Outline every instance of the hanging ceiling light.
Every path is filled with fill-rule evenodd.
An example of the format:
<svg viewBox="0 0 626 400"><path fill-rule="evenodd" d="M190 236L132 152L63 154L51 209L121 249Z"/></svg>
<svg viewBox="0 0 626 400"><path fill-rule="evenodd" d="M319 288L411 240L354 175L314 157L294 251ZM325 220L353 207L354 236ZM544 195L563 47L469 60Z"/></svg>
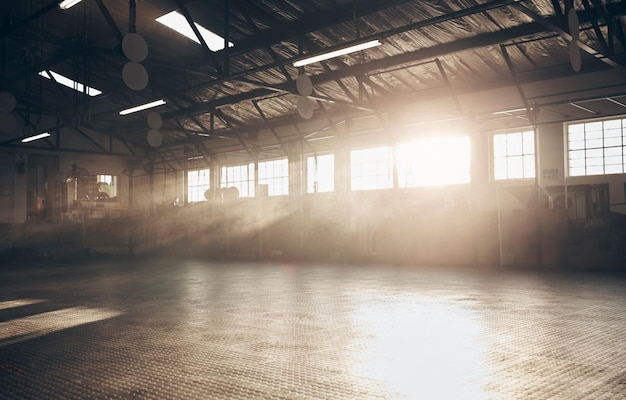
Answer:
<svg viewBox="0 0 626 400"><path fill-rule="evenodd" d="M82 1L83 0L64 0L59 3L59 8L66 10L74 6Z"/></svg>
<svg viewBox="0 0 626 400"><path fill-rule="evenodd" d="M299 67L307 65L313 63L317 62L322 61L344 55L354 52L378 46L382 44L379 39L369 41L360 43L346 47L331 51L322 53L317 55L298 60L293 63L293 67Z"/></svg>

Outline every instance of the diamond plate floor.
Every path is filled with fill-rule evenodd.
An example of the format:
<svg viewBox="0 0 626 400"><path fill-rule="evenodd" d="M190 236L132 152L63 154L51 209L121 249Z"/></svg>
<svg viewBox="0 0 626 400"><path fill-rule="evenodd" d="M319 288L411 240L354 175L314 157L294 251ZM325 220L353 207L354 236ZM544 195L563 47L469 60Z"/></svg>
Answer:
<svg viewBox="0 0 626 400"><path fill-rule="evenodd" d="M626 277L617 275L544 273L487 273L479 271L377 266L259 264L137 259L123 262L98 261L87 264L0 270L0 399L478 399L626 399Z"/></svg>

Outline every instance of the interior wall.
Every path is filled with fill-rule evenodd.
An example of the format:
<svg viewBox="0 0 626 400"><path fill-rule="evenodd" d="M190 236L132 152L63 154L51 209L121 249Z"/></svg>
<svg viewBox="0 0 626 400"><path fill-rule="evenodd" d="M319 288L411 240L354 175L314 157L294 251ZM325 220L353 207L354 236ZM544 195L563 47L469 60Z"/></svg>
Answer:
<svg viewBox="0 0 626 400"><path fill-rule="evenodd" d="M565 181L564 145L564 129L563 124L548 124L538 126L538 131L540 159L540 165L539 176L541 185L548 186L563 185Z"/></svg>
<svg viewBox="0 0 626 400"><path fill-rule="evenodd" d="M540 177L542 186L564 186L608 184L610 197L611 211L626 214L626 207L624 204L626 201L624 184L626 181L626 174L615 174L605 175L568 177L566 169L566 154L565 129L564 125L560 123L539 126L540 152L540 169L541 173Z"/></svg>
<svg viewBox="0 0 626 400"><path fill-rule="evenodd" d="M382 262L496 266L505 265L533 265L536 260L538 223L546 241L542 245L545 265L552 266L618 263L620 240L603 236L581 236L584 244L570 244L568 214L562 210L536 210L535 180L497 181L492 180L490 142L492 132L472 132L472 182L468 185L354 192L349 191L349 147L339 146L335 152L335 193L299 194L297 183L304 168L298 151L290 153L291 195L237 200L229 203L214 201L181 207L183 196L183 171L171 172L156 171L152 174L137 166L132 175L132 195L130 194L129 161L123 157L59 153L57 180L64 180L74 163L94 174L116 175L118 179L118 199L120 207L132 206L150 216L144 223L143 250L150 251L172 248L187 254L226 255L244 254L265 257L281 256L329 260L375 259ZM624 212L624 174L602 176L565 178L563 124L545 124L538 127L539 147L539 179L542 186L556 188L566 183L570 186L608 184L611 210ZM0 222L25 222L27 218L27 173L20 173L19 163L28 159L28 154L4 152L0 157ZM216 186L218 166L213 166L212 186ZM188 168L203 168L205 164L190 164ZM178 206L174 202L177 197L181 200ZM32 154L33 160L42 155Z"/></svg>
<svg viewBox="0 0 626 400"><path fill-rule="evenodd" d="M155 174L151 191L147 178L136 179L134 186L138 193L136 198L152 196L155 203L163 206L159 218L168 222L161 228L163 241L172 241L171 232L178 232L188 251L233 252L235 248L247 254L254 251L259 258L276 255L323 259L374 259L387 262L496 266L532 266L537 262L537 251L541 248L544 268L571 265L614 265L618 252L605 252L603 237L586 237L590 245L572 247L568 216L566 210L536 209L535 179L510 181L493 181L490 144L492 132L478 131L472 133L472 184L445 187L353 192L349 191L349 146L335 148L335 193L299 194L298 183L302 169L300 154L295 150L290 157L291 195L287 197L272 197L260 199L240 199L233 204L208 203L188 205L187 210L174 208L172 198L182 191L183 178L175 179L170 175ZM559 123L539 125L538 132L539 164L538 171L540 187L559 188L565 184L608 184L612 209L623 207L624 199L624 175L566 178L564 158L564 127ZM541 243L537 242L538 223L541 231Z"/></svg>
<svg viewBox="0 0 626 400"><path fill-rule="evenodd" d="M22 153L6 152L0 152L0 223L24 223L27 219L27 155Z"/></svg>

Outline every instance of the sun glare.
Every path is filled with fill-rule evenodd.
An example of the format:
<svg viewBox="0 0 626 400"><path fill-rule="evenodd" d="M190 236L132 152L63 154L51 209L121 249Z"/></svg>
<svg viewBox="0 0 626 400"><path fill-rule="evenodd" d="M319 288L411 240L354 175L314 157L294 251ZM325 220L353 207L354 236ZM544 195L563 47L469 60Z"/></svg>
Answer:
<svg viewBox="0 0 626 400"><path fill-rule="evenodd" d="M451 301L418 296L408 296L399 302L377 301L362 297L362 308L357 309L353 317L355 321L368 335L358 343L359 352L354 352L354 373L385 384L385 389L409 398L440 399L464 399L481 400L489 398L481 386L480 377L489 375L492 368L488 360L488 348L482 339L485 327L474 310Z"/></svg>
<svg viewBox="0 0 626 400"><path fill-rule="evenodd" d="M398 173L398 187L425 186L435 186L470 183L470 140L468 136L434 136L419 139L411 143L399 145L396 150Z"/></svg>
<svg viewBox="0 0 626 400"><path fill-rule="evenodd" d="M119 316L121 313L117 311L107 309L82 307L78 306L59 310L46 312L3 322L0 322L0 346L16 343L57 332L66 329ZM22 304L18 301L8 305L4 302L3 308L34 304L42 300L22 300Z"/></svg>

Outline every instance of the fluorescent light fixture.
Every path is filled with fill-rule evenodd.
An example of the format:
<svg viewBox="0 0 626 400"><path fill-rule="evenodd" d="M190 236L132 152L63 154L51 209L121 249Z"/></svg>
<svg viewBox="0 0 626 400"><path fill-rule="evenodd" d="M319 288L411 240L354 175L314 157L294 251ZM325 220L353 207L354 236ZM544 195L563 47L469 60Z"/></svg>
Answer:
<svg viewBox="0 0 626 400"><path fill-rule="evenodd" d="M53 79L58 83L82 93L85 93L85 85L82 84L55 72L50 70L44 70L37 73L41 76L47 79ZM90 96L97 96L103 92L99 90L88 86L86 86L86 93Z"/></svg>
<svg viewBox="0 0 626 400"><path fill-rule="evenodd" d="M196 156L189 157L186 159L190 161L194 160L203 159L204 157L203 155L200 155Z"/></svg>
<svg viewBox="0 0 626 400"><path fill-rule="evenodd" d="M21 142L24 143L32 142L33 141L51 136L48 132L44 132L39 134L38 134L22 139Z"/></svg>
<svg viewBox="0 0 626 400"><path fill-rule="evenodd" d="M151 102L136 106L123 110L118 113L121 115L125 115L140 111L151 108L166 104L166 100L160 99Z"/></svg>
<svg viewBox="0 0 626 400"><path fill-rule="evenodd" d="M200 42L184 15L181 14L177 11L173 11L156 19L156 21L174 30L199 44ZM224 38L220 36L200 25L194 22L195 25L210 50L215 52L224 49ZM232 47L235 45L230 41L227 46Z"/></svg>
<svg viewBox="0 0 626 400"><path fill-rule="evenodd" d="M64 0L59 3L59 8L66 10L81 2L83 0Z"/></svg>
<svg viewBox="0 0 626 400"><path fill-rule="evenodd" d="M381 45L381 41L377 39L370 41L361 43L347 47L332 51L313 56L295 61L293 64L294 67L299 67L313 63L337 57L343 55L358 51L363 50Z"/></svg>

